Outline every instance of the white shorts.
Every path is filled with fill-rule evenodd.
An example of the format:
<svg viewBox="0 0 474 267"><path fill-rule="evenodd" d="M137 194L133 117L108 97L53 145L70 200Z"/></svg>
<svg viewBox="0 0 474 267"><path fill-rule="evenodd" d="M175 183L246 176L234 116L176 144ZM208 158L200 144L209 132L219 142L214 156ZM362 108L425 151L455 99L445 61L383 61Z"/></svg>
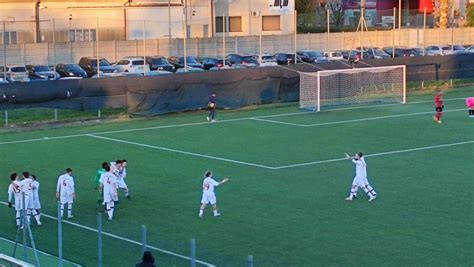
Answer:
<svg viewBox="0 0 474 267"><path fill-rule="evenodd" d="M128 189L128 188L126 184L124 179L121 179L117 180L117 182L118 188L123 189Z"/></svg>
<svg viewBox="0 0 474 267"><path fill-rule="evenodd" d="M60 197L60 203L63 204L69 203L72 204L73 202L73 195L71 194L61 194Z"/></svg>
<svg viewBox="0 0 474 267"><path fill-rule="evenodd" d="M34 209L36 210L41 209L41 205L39 199L32 199L34 200L30 200L29 207L30 209Z"/></svg>
<svg viewBox="0 0 474 267"><path fill-rule="evenodd" d="M103 198L103 204L105 204L111 202L118 201L118 198L116 194L110 193L104 193Z"/></svg>
<svg viewBox="0 0 474 267"><path fill-rule="evenodd" d="M17 211L21 211L23 208L23 204L22 197L18 197L20 198L15 198L15 210ZM25 196L25 209L29 208L28 205L30 205L29 202L29 198L26 194Z"/></svg>
<svg viewBox="0 0 474 267"><path fill-rule="evenodd" d="M369 183L366 177L356 177L358 176L354 177L352 184L355 185L356 185L361 188L363 188L367 185L369 184Z"/></svg>
<svg viewBox="0 0 474 267"><path fill-rule="evenodd" d="M203 193L201 203L203 204L207 204L209 203L213 205L216 204L216 197L214 193Z"/></svg>

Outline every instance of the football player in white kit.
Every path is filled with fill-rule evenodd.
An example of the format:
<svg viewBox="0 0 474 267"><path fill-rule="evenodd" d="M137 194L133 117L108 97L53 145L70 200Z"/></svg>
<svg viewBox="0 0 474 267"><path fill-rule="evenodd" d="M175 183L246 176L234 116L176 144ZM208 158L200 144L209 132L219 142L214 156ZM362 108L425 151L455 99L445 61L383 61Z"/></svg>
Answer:
<svg viewBox="0 0 474 267"><path fill-rule="evenodd" d="M68 213L67 218L73 218L72 211L73 202L76 195L75 191L74 178L71 176L73 171L69 168L67 168L65 173L59 176L58 178L56 194L56 198L60 201L61 217L63 217L65 205L67 204L67 209Z"/></svg>
<svg viewBox="0 0 474 267"><path fill-rule="evenodd" d="M117 188L120 189L124 190L125 197L128 199L131 199L130 196L128 187L125 181L127 174L126 169L127 165L127 161L128 160L125 159L121 160L116 160L115 162L111 162L111 164L113 171L114 175L116 175L117 179Z"/></svg>
<svg viewBox="0 0 474 267"><path fill-rule="evenodd" d="M356 174L353 180L350 195L346 199L347 201L351 201L355 198L357 198L357 192L360 187L366 192L369 197L369 201L373 201L377 196L377 194L373 188L369 183L367 177L367 165L363 156L363 152L357 152L354 157L351 158L347 153L346 156L347 158L352 160L355 165L356 169Z"/></svg>
<svg viewBox="0 0 474 267"><path fill-rule="evenodd" d="M32 175L31 175L33 179L32 188L32 197L30 206L31 206L34 211L36 211L38 218L37 222L40 221L41 215L41 207L39 195L39 190L40 184L37 179L37 178L33 173Z"/></svg>
<svg viewBox="0 0 474 267"><path fill-rule="evenodd" d="M214 217L220 216L221 215L218 211L217 207L216 198L214 190L214 187L221 185L229 180L228 178L224 178L222 181L218 182L213 178L212 173L211 171L206 171L204 175L205 176L203 182L203 191L200 209L199 212L199 217L202 218L204 210L208 203L210 203L213 207L213 213Z"/></svg>
<svg viewBox="0 0 474 267"><path fill-rule="evenodd" d="M106 211L108 215L108 219L111 220L113 219L114 209L115 203L118 199L117 194L117 177L113 173L111 166L104 166L105 172L101 175L100 180L100 190L103 194L103 203L105 206Z"/></svg>
<svg viewBox="0 0 474 267"><path fill-rule="evenodd" d="M30 216L33 215L38 225L42 225L41 224L40 218L36 210L34 201L35 189L35 182L33 178L29 173L29 172L26 171L22 173L23 175L23 191L25 192L25 202L27 210L26 213L27 222L30 223ZM27 201L26 199L27 197L28 199Z"/></svg>
<svg viewBox="0 0 474 267"><path fill-rule="evenodd" d="M9 187L8 194L9 192L9 201L10 201L9 205L11 208L11 199L13 195L13 197L15 202L16 218L16 223L17 227L20 227L21 211L23 208L23 199L22 192L23 184L21 180L20 181L20 176L15 172L14 172L10 174L11 183ZM28 196L25 196L25 203L26 201L26 197ZM26 205L25 208L26 210Z"/></svg>

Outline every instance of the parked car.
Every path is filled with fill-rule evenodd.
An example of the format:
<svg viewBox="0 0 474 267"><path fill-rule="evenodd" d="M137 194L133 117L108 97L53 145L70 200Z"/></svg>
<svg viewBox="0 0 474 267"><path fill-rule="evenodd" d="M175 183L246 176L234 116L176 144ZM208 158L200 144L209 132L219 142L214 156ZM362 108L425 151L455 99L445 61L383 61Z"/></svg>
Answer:
<svg viewBox="0 0 474 267"><path fill-rule="evenodd" d="M373 50L373 55L375 59L381 59L390 58L391 56L383 50L379 48L377 48ZM372 51L369 51L369 53L372 53Z"/></svg>
<svg viewBox="0 0 474 267"><path fill-rule="evenodd" d="M327 59L322 52L318 51L306 50L300 50L302 51L297 51L297 55L300 56L300 57L303 62L314 63L321 63L329 61Z"/></svg>
<svg viewBox="0 0 474 267"><path fill-rule="evenodd" d="M457 55L458 54L465 54L469 53L464 46L458 45L452 45L454 46L448 45L448 47L452 52L452 53Z"/></svg>
<svg viewBox="0 0 474 267"><path fill-rule="evenodd" d="M425 50L428 55L447 55L454 54L449 46L445 45L434 45L430 46L427 46Z"/></svg>
<svg viewBox="0 0 474 267"><path fill-rule="evenodd" d="M164 57L160 56L147 56L146 59L146 64L147 62L151 71L160 71L175 72L176 68Z"/></svg>
<svg viewBox="0 0 474 267"><path fill-rule="evenodd" d="M423 55L417 50L412 48L402 47L395 47L395 49L393 52L393 47L384 47L383 50L392 57L395 53L395 57L400 57L419 56Z"/></svg>
<svg viewBox="0 0 474 267"><path fill-rule="evenodd" d="M273 55L269 54L264 54L260 55L256 55L255 57L260 67L265 67L276 66L278 65L276 60Z"/></svg>
<svg viewBox="0 0 474 267"><path fill-rule="evenodd" d="M294 63L295 61L295 54L287 53L277 53L273 55L279 65L286 65L290 63ZM301 60L297 55L297 61L300 62Z"/></svg>
<svg viewBox="0 0 474 267"><path fill-rule="evenodd" d="M203 69L203 65L199 62L197 58L193 56L187 56L186 59L186 64L188 67L197 68ZM167 59L172 64L173 64L176 69L183 68L185 67L184 57L175 57L173 56Z"/></svg>
<svg viewBox="0 0 474 267"><path fill-rule="evenodd" d="M465 49L467 53L474 53L474 46L469 46Z"/></svg>
<svg viewBox="0 0 474 267"><path fill-rule="evenodd" d="M329 61L334 60L340 60L344 59L343 54L339 51L330 51L328 52L324 52L324 54Z"/></svg>
<svg viewBox="0 0 474 267"><path fill-rule="evenodd" d="M86 71L88 77L93 77L91 76L97 75L97 58L93 57L82 57L79 62L79 66ZM113 73L117 73L117 70L104 58L99 58L99 73L102 74Z"/></svg>
<svg viewBox="0 0 474 267"><path fill-rule="evenodd" d="M25 66L18 65L9 67L7 66L5 71L6 73L6 80L9 82L30 82L29 74ZM4 68L2 65L0 68L0 73L4 73Z"/></svg>
<svg viewBox="0 0 474 267"><path fill-rule="evenodd" d="M26 65L27 71L28 69L30 79L38 79L55 80L59 79L60 75L55 71L50 68L49 66L43 65Z"/></svg>
<svg viewBox="0 0 474 267"><path fill-rule="evenodd" d="M254 56L250 55L249 55L230 54L226 56L226 62L229 62L233 67L238 68L256 67L260 66L257 60Z"/></svg>
<svg viewBox="0 0 474 267"><path fill-rule="evenodd" d="M87 78L87 73L77 64L57 64L56 67L56 71L60 76L61 78L70 77L74 77Z"/></svg>
<svg viewBox="0 0 474 267"><path fill-rule="evenodd" d="M124 57L115 64L113 65L117 70L118 72L133 73L144 74L142 73L150 72L150 68L148 64L145 64L144 58L142 57Z"/></svg>
<svg viewBox="0 0 474 267"><path fill-rule="evenodd" d="M224 64L224 60L210 57L204 57L200 59L200 61L203 65L203 69L205 70L209 70L213 69L214 70L224 68L228 68L231 66L230 62L225 61L225 67Z"/></svg>

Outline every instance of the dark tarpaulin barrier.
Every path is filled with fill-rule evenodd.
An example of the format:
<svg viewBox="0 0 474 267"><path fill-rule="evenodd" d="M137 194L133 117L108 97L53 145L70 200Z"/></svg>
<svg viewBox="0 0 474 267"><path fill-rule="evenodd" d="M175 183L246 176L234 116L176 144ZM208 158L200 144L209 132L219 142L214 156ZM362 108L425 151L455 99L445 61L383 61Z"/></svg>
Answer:
<svg viewBox="0 0 474 267"><path fill-rule="evenodd" d="M238 108L244 106L295 100L294 95L290 93L298 84L298 72L281 68L260 68L258 69L247 69L239 71L237 76L234 70L226 70L218 72L179 74L175 76L164 77L159 85L155 84L156 79L140 79L138 84L128 91L127 99L130 115L149 116L172 112L198 109L207 107L207 98L212 92L216 92L218 96L218 105L222 108Z"/></svg>
<svg viewBox="0 0 474 267"><path fill-rule="evenodd" d="M307 72L315 72L321 70L328 70L377 66L402 65L407 65L407 81L426 81L470 78L474 78L474 53L464 55L412 57L366 60L351 64L346 61L336 61L320 64L302 64L264 68L240 69L143 77L130 76L126 77L108 77L96 79L66 80L43 82L0 84L0 109L8 109L30 107L40 107L78 109L101 109L111 107L128 107L131 115L144 115L149 116L171 112L199 109L206 107L208 95L214 91L218 94L218 107L235 108L251 105L279 102L290 102L299 100L299 78L298 71Z"/></svg>

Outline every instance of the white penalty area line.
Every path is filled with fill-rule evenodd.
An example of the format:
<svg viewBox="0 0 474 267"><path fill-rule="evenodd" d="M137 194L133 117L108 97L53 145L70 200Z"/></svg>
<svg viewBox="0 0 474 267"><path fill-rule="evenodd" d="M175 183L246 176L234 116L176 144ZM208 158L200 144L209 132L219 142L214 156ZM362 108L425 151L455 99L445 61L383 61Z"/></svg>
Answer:
<svg viewBox="0 0 474 267"><path fill-rule="evenodd" d="M365 157L375 157L396 154L414 152L426 150L456 146L471 144L474 144L474 140L460 142L444 144L414 148L391 151L376 153L365 155ZM299 167L306 166L315 165L333 162L348 160L345 156L344 158L339 158L326 160L316 161L304 163L289 165L277 167L274 167L275 170L278 170Z"/></svg>
<svg viewBox="0 0 474 267"><path fill-rule="evenodd" d="M155 246L147 245L147 248L166 254L173 256L190 261L192 260L191 257L186 256L173 252L156 247ZM120 240L137 245L142 246L143 244L137 241L116 235L108 232L102 231L102 234L106 236ZM66 220L62 219L64 220L60 220L64 223L93 232L98 233L97 229L93 228L83 225ZM215 265L201 260L196 259L196 263L198 263L205 266L211 267L215 267ZM57 217L52 216L44 213L41 213L42 217L46 217L52 220L58 221ZM5 201L0 201L0 204L7 206L9 204L5 202L3 202Z"/></svg>
<svg viewBox="0 0 474 267"><path fill-rule="evenodd" d="M131 132L163 129L194 126L210 124L206 121L201 122L187 123L180 124L166 125L147 127L118 130L97 132L95 132L82 134L66 135L49 137L45 137L10 141L0 142L0 145L14 144L54 140L82 137L89 135L101 135L110 134ZM330 110L324 110L320 112L312 112L304 111L289 113L277 114L260 116L252 117L246 117L216 121L215 123L222 123L240 121L272 118L277 117L293 116L297 115L310 114L332 112L350 110L383 107L404 105L399 103L395 103L393 104L383 104L363 106L350 107L334 109ZM411 102L404 104L407 105L420 104L427 103L431 103L434 101L419 101L415 102ZM463 100L466 98L451 98L449 99L445 99L445 101Z"/></svg>
<svg viewBox="0 0 474 267"><path fill-rule="evenodd" d="M323 123L307 124L292 123L280 121L266 119L258 118L252 118L252 121L253 120L272 123L292 126L303 127L311 127L341 124L358 122L378 120L384 119L395 118L423 115L430 114L434 114L434 111L426 112L425 112L411 113L391 115L374 117L365 118L349 120L336 121ZM445 113L449 112L453 112L466 111L466 109L455 109L451 110L448 110L444 111Z"/></svg>
<svg viewBox="0 0 474 267"><path fill-rule="evenodd" d="M46 256L55 258L56 259L60 259L56 256L43 251L37 249L36 251L41 254ZM78 264L68 260L63 259L63 262L79 267L83 265ZM15 242L9 239L8 239L1 237L0 236L0 240L4 241L8 243L15 244ZM32 248L31 246L27 246L27 248L32 250ZM23 246L23 245L19 243L19 246ZM19 259L18 256L17 258ZM20 260L22 260L21 258Z"/></svg>
<svg viewBox="0 0 474 267"><path fill-rule="evenodd" d="M105 137L92 134L88 134L87 136L95 138L122 143L138 146L144 147L176 153L188 155L198 157L210 159L227 162L250 166L268 169L274 169L268 166L252 163L241 161L224 158L213 156L197 153L189 152L181 150L174 149L146 144L129 141L124 140L120 139Z"/></svg>
<svg viewBox="0 0 474 267"><path fill-rule="evenodd" d="M156 146L134 142L114 138L102 137L104 136L87 135L94 138L95 138L127 144L144 147L161 150L188 155L205 158L221 161L244 165L261 168L272 170L277 170L300 167L312 165L316 165L347 160L347 158L340 158L324 160L302 163L289 165L279 166L275 167L252 163L217 157L197 153L193 153L179 150L172 149ZM365 155L365 157L372 157L396 154L413 152L433 149L456 146L470 144L474 143L474 140L468 141L436 145L414 148L382 152Z"/></svg>

